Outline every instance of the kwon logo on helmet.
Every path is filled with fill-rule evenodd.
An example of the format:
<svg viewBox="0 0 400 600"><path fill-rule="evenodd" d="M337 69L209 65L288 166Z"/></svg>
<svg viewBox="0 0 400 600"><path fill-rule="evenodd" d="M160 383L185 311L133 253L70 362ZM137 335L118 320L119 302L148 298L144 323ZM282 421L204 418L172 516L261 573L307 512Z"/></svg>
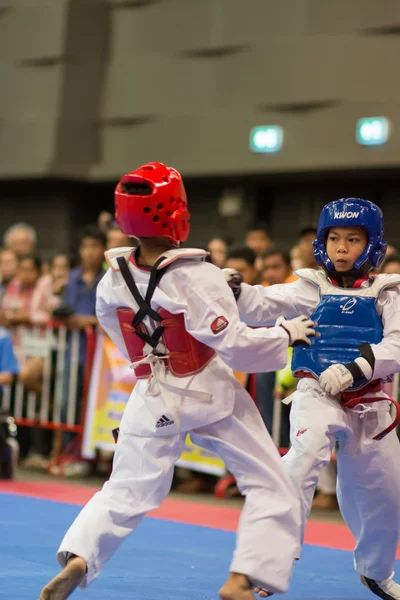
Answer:
<svg viewBox="0 0 400 600"><path fill-rule="evenodd" d="M337 219L347 219L358 218L360 213L359 212L343 211L341 212L335 212L334 214L334 218Z"/></svg>

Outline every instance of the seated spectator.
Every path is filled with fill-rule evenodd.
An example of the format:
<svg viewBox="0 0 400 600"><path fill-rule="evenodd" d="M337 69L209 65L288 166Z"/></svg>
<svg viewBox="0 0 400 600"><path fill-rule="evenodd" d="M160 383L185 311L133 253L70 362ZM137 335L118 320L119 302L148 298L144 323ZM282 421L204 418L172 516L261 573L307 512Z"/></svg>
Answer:
<svg viewBox="0 0 400 600"><path fill-rule="evenodd" d="M256 253L251 248L243 246L245 247L240 247L232 248L228 253L225 265L226 268L231 268L239 272L243 279L244 283L251 285L258 283L259 278L259 274L255 266L256 260Z"/></svg>
<svg viewBox="0 0 400 600"><path fill-rule="evenodd" d="M7 289L8 285L17 274L18 263L18 259L14 251L5 248L0 250L0 310L1 308L2 300L5 293Z"/></svg>
<svg viewBox="0 0 400 600"><path fill-rule="evenodd" d="M25 255L20 258L17 271L17 276L8 284L6 292L3 298L0 314L0 324L7 326L30 323L31 307L32 298L41 274L41 262L39 257L35 255Z"/></svg>
<svg viewBox="0 0 400 600"><path fill-rule="evenodd" d="M262 282L263 286L270 285L294 282L297 278L297 277L292 270L289 254L281 250L272 248L265 253L263 257L262 270Z"/></svg>
<svg viewBox="0 0 400 600"><path fill-rule="evenodd" d="M210 262L220 268L224 268L228 249L229 245L230 245L227 239L222 237L214 237L208 242L207 246L207 250L210 254Z"/></svg>
<svg viewBox="0 0 400 600"><path fill-rule="evenodd" d="M27 223L20 222L10 227L5 233L3 239L4 243L4 247L15 252L18 257L24 256L30 254L35 254L36 249L37 235L35 229Z"/></svg>

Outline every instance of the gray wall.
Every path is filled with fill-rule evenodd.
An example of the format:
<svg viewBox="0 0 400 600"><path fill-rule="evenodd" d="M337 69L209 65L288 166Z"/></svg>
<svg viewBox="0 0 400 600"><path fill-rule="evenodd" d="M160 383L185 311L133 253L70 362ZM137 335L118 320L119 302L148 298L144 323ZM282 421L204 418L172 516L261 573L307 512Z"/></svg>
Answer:
<svg viewBox="0 0 400 600"><path fill-rule="evenodd" d="M398 165L400 153L400 91L398 61L400 53L400 1L391 0L0 0L0 49L2 92L0 96L0 177L57 176L96 179L114 178L147 160L160 160L174 165L188 175L278 172L340 168L351 169ZM395 124L390 144L380 149L362 149L355 143L355 124L357 117L387 115ZM280 124L285 128L285 147L278 156L253 155L248 149L248 131L253 125Z"/></svg>

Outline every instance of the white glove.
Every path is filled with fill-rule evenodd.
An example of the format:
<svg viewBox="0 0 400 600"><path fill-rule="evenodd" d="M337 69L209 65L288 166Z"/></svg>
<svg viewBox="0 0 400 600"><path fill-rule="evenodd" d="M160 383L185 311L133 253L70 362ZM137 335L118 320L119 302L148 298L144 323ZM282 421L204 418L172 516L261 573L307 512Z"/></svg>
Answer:
<svg viewBox="0 0 400 600"><path fill-rule="evenodd" d="M312 321L309 317L302 315L291 320L287 320L282 316L277 319L275 325L283 327L289 335L289 345L294 346L303 343L311 346L311 341L309 337L317 335L314 328L317 324Z"/></svg>
<svg viewBox="0 0 400 600"><path fill-rule="evenodd" d="M230 268L226 268L221 270L229 286L232 290L234 296L237 301L239 297L241 290L241 284L243 281L242 275L234 269Z"/></svg>
<svg viewBox="0 0 400 600"><path fill-rule="evenodd" d="M334 364L321 373L319 378L319 382L322 390L331 395L335 396L347 389L353 384L354 380L353 376L344 364Z"/></svg>

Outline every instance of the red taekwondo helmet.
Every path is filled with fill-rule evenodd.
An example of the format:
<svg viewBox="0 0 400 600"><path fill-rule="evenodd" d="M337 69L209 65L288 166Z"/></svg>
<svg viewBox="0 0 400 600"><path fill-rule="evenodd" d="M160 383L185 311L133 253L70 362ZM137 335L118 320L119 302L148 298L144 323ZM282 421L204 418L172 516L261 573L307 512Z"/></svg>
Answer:
<svg viewBox="0 0 400 600"><path fill-rule="evenodd" d="M121 178L115 190L115 215L122 232L129 236L142 237L155 237L162 236L168 238L176 246L185 241L189 234L190 226L189 222L190 214L187 208L187 197L180 173L176 170L158 162L152 162L144 165Z"/></svg>

